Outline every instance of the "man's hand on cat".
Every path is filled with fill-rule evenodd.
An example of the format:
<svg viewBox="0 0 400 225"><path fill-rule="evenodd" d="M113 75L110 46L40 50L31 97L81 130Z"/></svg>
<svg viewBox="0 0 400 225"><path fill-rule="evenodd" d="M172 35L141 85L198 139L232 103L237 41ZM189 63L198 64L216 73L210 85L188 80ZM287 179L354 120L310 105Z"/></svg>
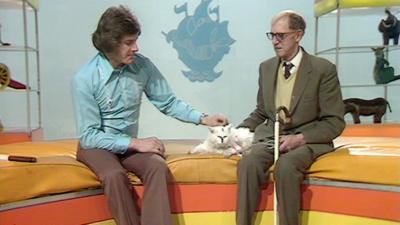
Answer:
<svg viewBox="0 0 400 225"><path fill-rule="evenodd" d="M150 137L148 138L141 138L143 139L133 138L132 140L129 147L130 150L136 152L143 152L141 153L148 152L152 152L160 155L163 156L165 151L165 147L164 145L158 138L154 137Z"/></svg>
<svg viewBox="0 0 400 225"><path fill-rule="evenodd" d="M208 115L203 117L200 122L202 125L211 126L221 126L225 125L229 123L227 118L224 115L220 114L215 114L217 115L208 116Z"/></svg>
<svg viewBox="0 0 400 225"><path fill-rule="evenodd" d="M306 144L306 142L303 134L297 134L295 135L285 135L280 137L280 142L279 151L282 152L287 152L293 150Z"/></svg>

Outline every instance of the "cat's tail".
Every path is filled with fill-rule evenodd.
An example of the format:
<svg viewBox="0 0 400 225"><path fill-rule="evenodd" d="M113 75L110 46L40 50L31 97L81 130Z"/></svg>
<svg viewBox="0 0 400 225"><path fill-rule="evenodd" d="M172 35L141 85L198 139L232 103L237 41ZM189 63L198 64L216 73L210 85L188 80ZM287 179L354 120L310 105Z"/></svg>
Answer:
<svg viewBox="0 0 400 225"><path fill-rule="evenodd" d="M395 75L393 80L397 80L400 79L400 75Z"/></svg>
<svg viewBox="0 0 400 225"><path fill-rule="evenodd" d="M400 75L396 75L392 77L387 83L397 80L399 80L400 79Z"/></svg>
<svg viewBox="0 0 400 225"><path fill-rule="evenodd" d="M390 75L388 76L381 76L376 78L379 80L375 80L377 84L387 84L396 80L399 80L400 79L400 75Z"/></svg>

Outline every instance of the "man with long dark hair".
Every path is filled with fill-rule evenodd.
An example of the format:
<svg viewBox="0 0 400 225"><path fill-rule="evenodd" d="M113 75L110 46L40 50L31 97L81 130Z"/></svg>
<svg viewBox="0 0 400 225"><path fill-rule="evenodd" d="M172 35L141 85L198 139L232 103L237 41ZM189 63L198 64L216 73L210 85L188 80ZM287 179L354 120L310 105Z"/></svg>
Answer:
<svg viewBox="0 0 400 225"><path fill-rule="evenodd" d="M227 123L227 119L221 115L208 116L199 112L186 103L176 97L165 79L156 67L149 59L138 53L137 40L141 32L139 23L134 15L126 7L111 7L104 12L92 37L93 44L99 52L95 57L76 74L73 81L73 95L78 128L80 137L80 142L77 154L77 159L85 164L95 173L102 184L112 214L118 225L171 225L170 210L167 188L169 172L163 157L165 149L163 142L154 137L144 138L137 138L139 113L142 95L145 94L151 103L163 113L185 122L210 126L223 125ZM127 170L135 173L144 184L145 190L140 218L132 196L132 187L126 174ZM155 129L159 124L154 124Z"/></svg>

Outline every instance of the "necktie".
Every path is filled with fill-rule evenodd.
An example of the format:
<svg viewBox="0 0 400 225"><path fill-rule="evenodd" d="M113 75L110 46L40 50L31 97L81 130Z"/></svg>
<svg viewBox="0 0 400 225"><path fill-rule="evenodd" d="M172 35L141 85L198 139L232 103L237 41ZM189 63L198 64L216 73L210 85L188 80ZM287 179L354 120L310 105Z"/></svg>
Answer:
<svg viewBox="0 0 400 225"><path fill-rule="evenodd" d="M288 79L289 78L291 74L290 71L291 69L294 65L292 63L288 62L284 62L283 64L284 68L284 75L285 79Z"/></svg>

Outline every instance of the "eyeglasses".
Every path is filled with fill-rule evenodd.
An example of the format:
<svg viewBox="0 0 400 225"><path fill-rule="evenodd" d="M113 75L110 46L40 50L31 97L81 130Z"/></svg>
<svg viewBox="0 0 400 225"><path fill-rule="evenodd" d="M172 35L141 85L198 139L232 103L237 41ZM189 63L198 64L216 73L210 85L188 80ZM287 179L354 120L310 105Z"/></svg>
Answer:
<svg viewBox="0 0 400 225"><path fill-rule="evenodd" d="M266 33L267 37L269 40L273 40L275 37L277 41L283 41L288 35L289 34L297 32L298 31L292 31L290 32L286 32L278 33L268 32Z"/></svg>

